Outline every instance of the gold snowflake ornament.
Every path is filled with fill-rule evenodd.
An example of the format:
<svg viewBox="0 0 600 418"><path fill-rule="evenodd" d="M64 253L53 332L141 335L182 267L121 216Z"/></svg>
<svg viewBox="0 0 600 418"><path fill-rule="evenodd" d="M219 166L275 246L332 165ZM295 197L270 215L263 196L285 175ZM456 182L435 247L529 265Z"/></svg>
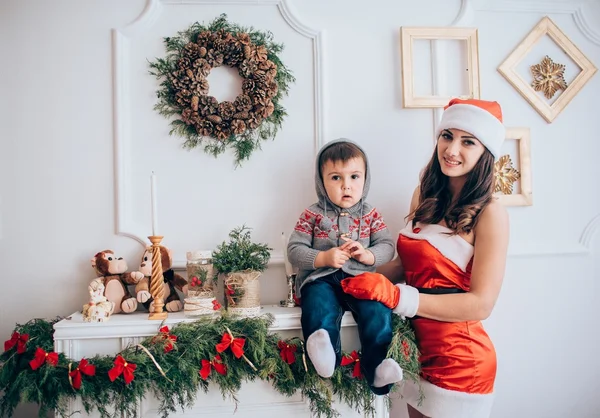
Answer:
<svg viewBox="0 0 600 418"><path fill-rule="evenodd" d="M494 193L499 192L508 195L512 194L514 184L521 176L520 172L513 167L512 162L509 155L503 155L495 164L494 168L495 180Z"/></svg>
<svg viewBox="0 0 600 418"><path fill-rule="evenodd" d="M567 87L567 84L564 78L565 65L563 64L554 63L548 55L540 63L530 67L534 80L531 84L535 91L542 91L547 99L551 99L559 89L564 91Z"/></svg>

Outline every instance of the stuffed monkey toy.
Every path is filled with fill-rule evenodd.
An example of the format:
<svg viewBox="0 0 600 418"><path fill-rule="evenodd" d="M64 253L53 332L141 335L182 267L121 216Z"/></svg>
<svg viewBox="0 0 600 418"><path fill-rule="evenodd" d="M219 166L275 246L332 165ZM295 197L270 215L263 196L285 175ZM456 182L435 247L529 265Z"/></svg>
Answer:
<svg viewBox="0 0 600 418"><path fill-rule="evenodd" d="M116 256L112 250L105 250L97 253L91 260L91 264L99 277L90 283L89 288L90 293L95 292L100 284L104 287L104 295L108 301L114 303L114 313L129 313L134 312L137 308L137 300L132 296L127 288L126 284L137 284L145 275L140 272L126 272L128 268L125 260L121 257Z"/></svg>
<svg viewBox="0 0 600 418"><path fill-rule="evenodd" d="M176 288L186 295L187 291L187 281L172 269L172 254L171 250L164 246L160 246L161 260L163 273L164 287L164 291L163 296L165 305L163 309L169 312L177 312L183 310L183 304L177 293ZM150 293L150 281L152 274L152 247L148 246L142 257L139 270L145 277L139 281L135 288L136 298L138 302L143 304L146 309L151 310L153 299Z"/></svg>

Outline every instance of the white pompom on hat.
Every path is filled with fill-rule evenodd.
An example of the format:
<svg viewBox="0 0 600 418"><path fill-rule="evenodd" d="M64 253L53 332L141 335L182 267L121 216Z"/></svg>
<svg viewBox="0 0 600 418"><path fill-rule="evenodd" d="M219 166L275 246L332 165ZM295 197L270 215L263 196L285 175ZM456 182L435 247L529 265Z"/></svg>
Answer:
<svg viewBox="0 0 600 418"><path fill-rule="evenodd" d="M444 129L458 129L469 133L478 139L493 155L496 159L499 157L502 144L505 138L505 128L502 121L502 111L500 105L496 102L473 99L464 100L462 99L452 99L446 107L436 131L436 139Z"/></svg>

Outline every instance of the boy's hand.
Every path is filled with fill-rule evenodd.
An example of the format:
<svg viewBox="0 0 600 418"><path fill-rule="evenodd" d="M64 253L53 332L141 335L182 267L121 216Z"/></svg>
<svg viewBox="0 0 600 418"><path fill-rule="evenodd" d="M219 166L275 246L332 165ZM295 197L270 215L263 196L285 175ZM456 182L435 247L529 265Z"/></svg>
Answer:
<svg viewBox="0 0 600 418"><path fill-rule="evenodd" d="M341 268L343 265L351 256L349 252L340 248L342 247L335 247L325 251L320 252L315 260L315 268L326 267Z"/></svg>
<svg viewBox="0 0 600 418"><path fill-rule="evenodd" d="M373 265L375 262L374 256L371 252L364 248L360 242L352 240L348 238L343 238L346 242L339 247L342 250L349 252L350 256L361 263L367 265Z"/></svg>

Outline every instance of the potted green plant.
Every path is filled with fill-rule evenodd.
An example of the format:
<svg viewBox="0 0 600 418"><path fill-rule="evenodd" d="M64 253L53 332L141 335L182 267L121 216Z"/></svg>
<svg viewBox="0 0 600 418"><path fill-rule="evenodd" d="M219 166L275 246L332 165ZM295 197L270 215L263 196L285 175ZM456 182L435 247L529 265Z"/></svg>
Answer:
<svg viewBox="0 0 600 418"><path fill-rule="evenodd" d="M229 312L248 317L260 315L260 294L259 277L266 268L271 255L271 248L266 244L252 242L250 228L243 225L232 230L229 234L229 241L219 244L213 254L213 265L223 279L226 307Z"/></svg>

